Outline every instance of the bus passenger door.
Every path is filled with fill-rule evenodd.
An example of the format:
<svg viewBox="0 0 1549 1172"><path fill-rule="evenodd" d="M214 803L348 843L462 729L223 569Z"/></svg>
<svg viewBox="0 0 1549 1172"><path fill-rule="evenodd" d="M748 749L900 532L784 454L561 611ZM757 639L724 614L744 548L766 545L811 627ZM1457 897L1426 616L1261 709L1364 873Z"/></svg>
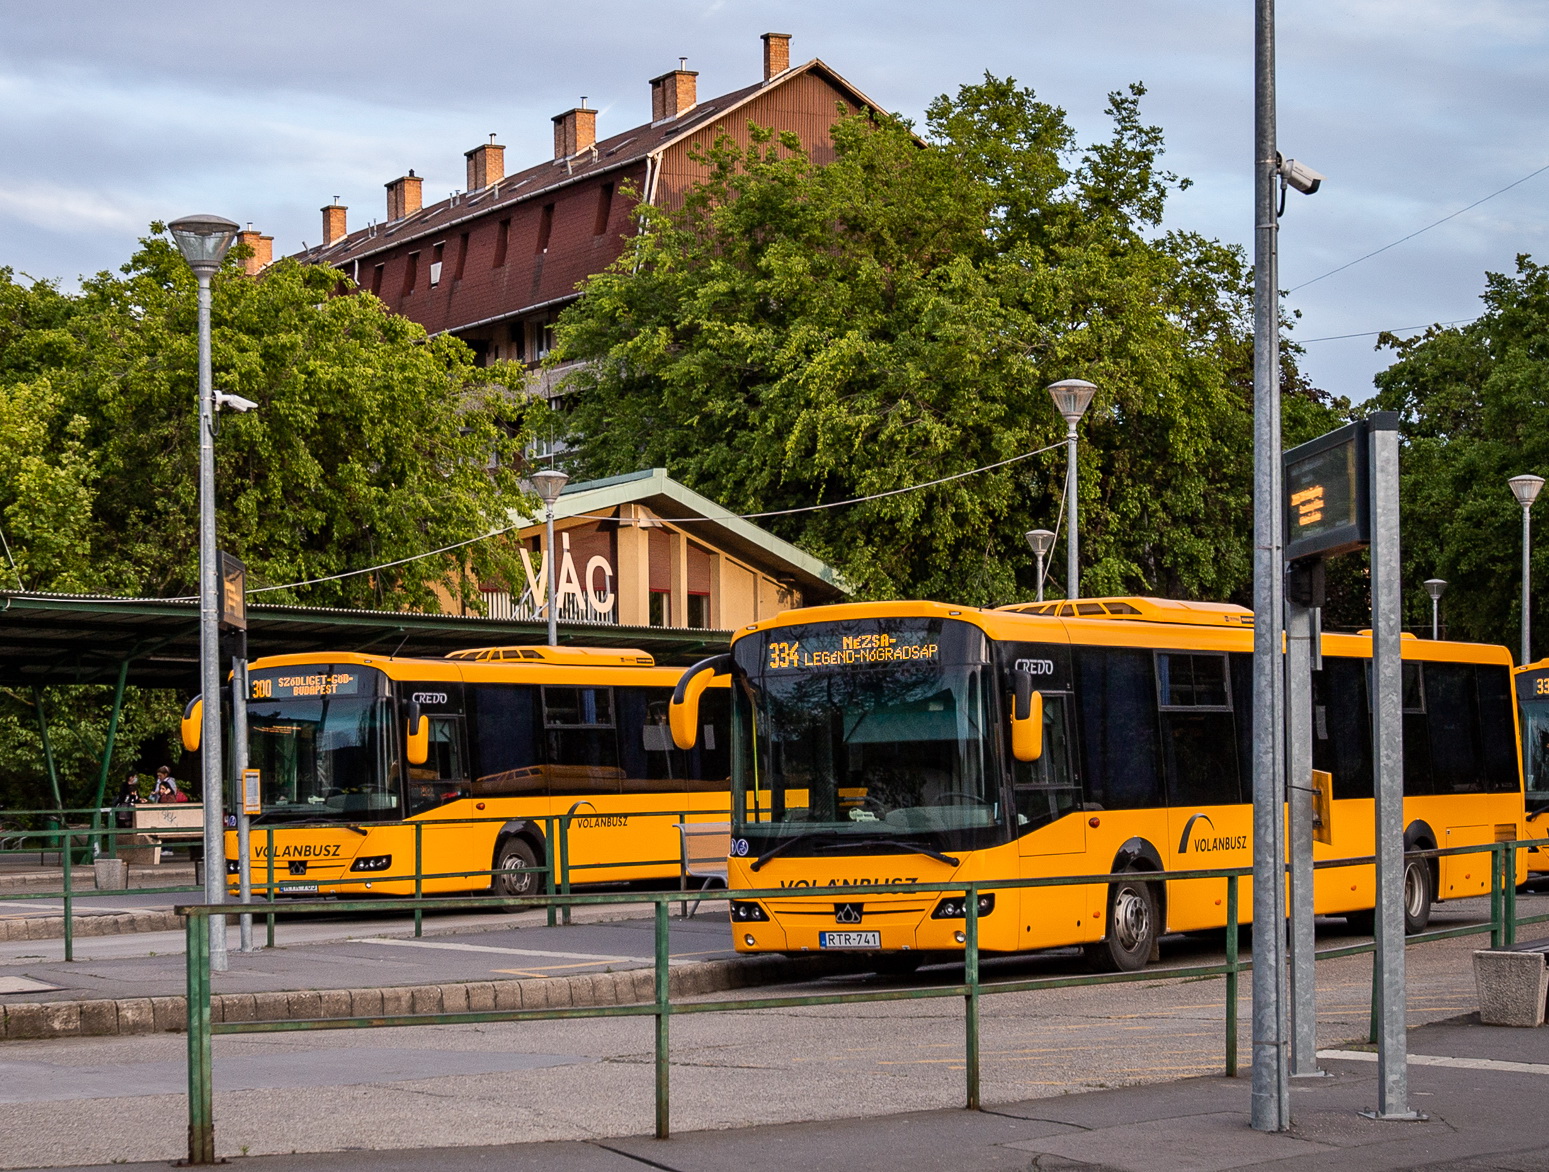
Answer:
<svg viewBox="0 0 1549 1172"><path fill-rule="evenodd" d="M1045 877L1087 870L1080 856L1086 849L1086 823L1081 790L1072 768L1068 694L1043 692L1043 752L1034 762L1013 762L1013 790L1021 878ZM1089 889L1079 886L1053 886L1021 890L1021 924L1017 930L1018 946L1027 950L1069 941L1072 925L1085 926Z"/></svg>
<svg viewBox="0 0 1549 1172"><path fill-rule="evenodd" d="M423 765L409 765L408 798L409 815L432 822L452 815L445 808L470 793L462 716L443 713L428 714L428 757ZM462 847L467 834L452 825L427 825L420 831L421 873L442 875L487 866L489 861L473 857ZM483 886L479 878L425 880L423 891L466 891ZM413 876L416 850L412 838L405 840L403 859L394 859L392 874Z"/></svg>

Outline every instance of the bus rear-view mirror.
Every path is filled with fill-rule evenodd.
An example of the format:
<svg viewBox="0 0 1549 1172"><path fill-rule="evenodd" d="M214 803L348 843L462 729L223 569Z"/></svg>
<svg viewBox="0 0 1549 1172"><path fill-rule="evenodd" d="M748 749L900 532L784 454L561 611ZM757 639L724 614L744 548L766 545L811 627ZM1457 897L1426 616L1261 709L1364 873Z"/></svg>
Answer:
<svg viewBox="0 0 1549 1172"><path fill-rule="evenodd" d="M687 670L677 683L669 708L669 726L674 744L681 750L687 751L693 748L698 738L700 697L715 676L729 672L731 659L729 654L721 654L702 661Z"/></svg>
<svg viewBox="0 0 1549 1172"><path fill-rule="evenodd" d="M1031 675L1023 670L1013 673L1013 689L1011 718L1012 750L1014 758L1021 762L1032 762L1041 758L1043 747L1043 696L1034 689Z"/></svg>
<svg viewBox="0 0 1549 1172"><path fill-rule="evenodd" d="M429 726L428 717L422 713L420 702L411 700L407 709L407 723L405 745L405 751L408 763L416 766L425 764L429 754Z"/></svg>
<svg viewBox="0 0 1549 1172"><path fill-rule="evenodd" d="M191 753L198 753L201 742L202 718L202 696L194 696L186 706L181 721L180 729L181 741L184 750Z"/></svg>

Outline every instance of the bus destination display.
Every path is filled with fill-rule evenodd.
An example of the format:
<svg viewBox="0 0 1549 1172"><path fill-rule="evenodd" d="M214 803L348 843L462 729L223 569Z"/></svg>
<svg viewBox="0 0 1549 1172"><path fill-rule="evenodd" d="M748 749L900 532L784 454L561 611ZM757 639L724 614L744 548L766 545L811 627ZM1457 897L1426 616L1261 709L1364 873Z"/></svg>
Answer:
<svg viewBox="0 0 1549 1172"><path fill-rule="evenodd" d="M833 633L804 633L799 639L777 640L768 643L767 668L774 670L821 667L865 666L910 663L934 660L939 656L939 645L926 630L899 634L879 632L849 634Z"/></svg>
<svg viewBox="0 0 1549 1172"><path fill-rule="evenodd" d="M322 698L336 696L371 695L375 693L375 680L359 670L335 670L331 669L280 671L253 676L250 680L250 698L256 700L277 699Z"/></svg>

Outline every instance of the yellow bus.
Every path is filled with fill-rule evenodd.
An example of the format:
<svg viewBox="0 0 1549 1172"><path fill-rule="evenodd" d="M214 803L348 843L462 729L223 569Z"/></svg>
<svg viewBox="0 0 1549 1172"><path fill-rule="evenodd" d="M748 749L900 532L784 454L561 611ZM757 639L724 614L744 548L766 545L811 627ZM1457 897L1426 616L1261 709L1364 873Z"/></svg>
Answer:
<svg viewBox="0 0 1549 1172"><path fill-rule="evenodd" d="M709 691L693 749L677 749L667 726L670 696L684 669L655 665L651 655L636 650L522 646L463 650L440 660L349 653L280 656L258 660L249 669L247 713L249 766L259 771L262 809L251 820L251 870L255 886L267 879L270 830L280 894L413 894L416 822L420 820L422 874L545 866L558 852L544 817L572 813L567 860L581 882L618 882L679 876L678 817L645 814L678 810L690 821L726 821L729 789L728 690ZM491 889L490 875L423 880L422 891L440 894ZM529 872L497 876L494 893L518 897L541 889L542 875ZM239 856L235 831L227 831L227 868L234 884Z"/></svg>
<svg viewBox="0 0 1549 1172"><path fill-rule="evenodd" d="M1515 677L1522 749L1522 768L1525 790L1527 834L1529 838L1549 838L1549 660L1541 660L1516 669ZM1528 847L1528 870L1533 873L1549 873L1549 848Z"/></svg>
<svg viewBox="0 0 1549 1172"><path fill-rule="evenodd" d="M730 654L689 669L675 701L673 731L679 745L692 742L696 690L717 673L731 674L733 777L730 888L805 891L828 886L969 881L1118 873L1135 876L1116 883L1008 890L981 895L980 945L1001 953L1083 944L1096 966L1134 971L1148 962L1159 934L1222 927L1227 881L1154 879L1161 872L1251 865L1251 613L1239 607L1135 597L1019 605L994 610L920 602L859 604L791 611L738 631ZM1507 651L1502 647L1403 639L1406 845L1415 850L1519 839L1524 815ZM879 967L901 969L963 947L963 898L889 894L827 903L796 898L734 901L732 915L737 949L789 953L841 949L875 954ZM1369 707L1370 637L1329 634L1315 679L1314 764L1334 777L1328 842L1314 848L1319 860L1367 856L1375 849ZM1488 892L1489 854L1412 860L1405 875L1406 918L1412 932L1428 922L1432 902ZM1374 867L1317 870L1315 901L1319 913L1370 919L1375 893ZM1241 908L1251 909L1251 884L1243 885Z"/></svg>

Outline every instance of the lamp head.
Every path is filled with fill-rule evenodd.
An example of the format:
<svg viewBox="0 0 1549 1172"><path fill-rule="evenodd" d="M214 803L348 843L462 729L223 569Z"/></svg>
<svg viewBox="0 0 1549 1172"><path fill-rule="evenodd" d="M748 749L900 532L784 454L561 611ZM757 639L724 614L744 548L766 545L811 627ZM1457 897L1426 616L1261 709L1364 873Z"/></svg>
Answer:
<svg viewBox="0 0 1549 1172"><path fill-rule="evenodd" d="M1519 504L1525 509L1531 507L1545 482L1544 478L1534 475L1527 474L1511 477L1508 483Z"/></svg>
<svg viewBox="0 0 1549 1172"><path fill-rule="evenodd" d="M1047 388L1057 409L1069 424L1075 424L1081 419L1088 407L1097 389L1096 385L1088 381L1077 379L1068 379L1054 383Z"/></svg>
<svg viewBox="0 0 1549 1172"><path fill-rule="evenodd" d="M558 470L548 469L531 474L530 479L535 490L547 507L552 508L569 479L567 474Z"/></svg>
<svg viewBox="0 0 1549 1172"><path fill-rule="evenodd" d="M1051 531L1044 529L1035 529L1026 533L1025 537L1034 554L1041 557L1047 554L1051 549L1055 539L1055 534Z"/></svg>
<svg viewBox="0 0 1549 1172"><path fill-rule="evenodd" d="M192 215L172 221L168 227L182 255L197 277L210 277L216 272L234 240L239 226L234 222L215 215Z"/></svg>
<svg viewBox="0 0 1549 1172"><path fill-rule="evenodd" d="M1448 585L1448 581L1436 578L1426 580L1423 584L1432 601L1438 601L1445 591Z"/></svg>

